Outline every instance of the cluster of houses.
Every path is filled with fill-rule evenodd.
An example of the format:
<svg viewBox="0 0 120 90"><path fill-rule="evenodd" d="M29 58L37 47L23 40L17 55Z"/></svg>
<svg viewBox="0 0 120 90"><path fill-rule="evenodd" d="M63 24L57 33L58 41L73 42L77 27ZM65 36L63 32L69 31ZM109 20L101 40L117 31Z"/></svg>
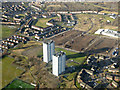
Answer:
<svg viewBox="0 0 120 90"><path fill-rule="evenodd" d="M11 21L9 18L11 17L7 14L3 14L2 17L1 19L0 17L0 20L3 22L0 22L0 24L7 25L20 25L20 20L19 20L16 18L12 19L15 21Z"/></svg>
<svg viewBox="0 0 120 90"><path fill-rule="evenodd" d="M22 5L22 3L20 4L19 5L10 3L6 5L5 6L3 2L2 8L4 11L9 12L24 11L27 9Z"/></svg>
<svg viewBox="0 0 120 90"><path fill-rule="evenodd" d="M58 33L66 30L67 29L60 27L62 26L49 26L45 28L43 28L32 25L31 28L26 28L24 32L25 35L30 36L35 36L35 39L39 40L39 39L51 36Z"/></svg>
<svg viewBox="0 0 120 90"><path fill-rule="evenodd" d="M111 85L116 88L119 86L118 82L120 82L120 76L119 72L120 74L119 65L116 63L112 63L114 64L109 65L107 71L108 69L108 73L106 73L106 79L110 81L112 81Z"/></svg>
<svg viewBox="0 0 120 90"><path fill-rule="evenodd" d="M2 41L2 45L1 43L0 48L5 49L13 48L13 47L22 42L23 43L27 43L27 40L29 40L25 37L17 35L15 35L11 36L13 37L7 38L7 40Z"/></svg>
<svg viewBox="0 0 120 90"><path fill-rule="evenodd" d="M104 15L115 16L117 14L113 13L107 13L95 11L79 11L71 12L63 11L59 11L57 12L51 12L49 13L54 13L65 14L69 14L67 13L74 14L82 14L80 13L89 14L95 14Z"/></svg>
<svg viewBox="0 0 120 90"><path fill-rule="evenodd" d="M85 69L82 69L79 73L77 77L78 83L80 83L80 86L83 88L87 89L91 89L94 88L87 83L85 82L88 81L89 77L89 75L93 75L93 71ZM95 84L95 83L94 82L94 84Z"/></svg>
<svg viewBox="0 0 120 90"><path fill-rule="evenodd" d="M81 87L86 89L99 88L103 87L104 84L105 83L110 83L105 87L112 88L110 87L115 88L119 87L118 81L119 83L120 81L120 76L119 72L120 74L119 65L116 63L111 63L109 59L109 57L101 56L92 56L90 55L87 59L86 64L87 62L86 67L88 68L83 68L79 73L77 77L77 80ZM109 60L108 64L103 61L108 60ZM105 78L103 79L101 80L101 78ZM104 70L108 69L107 70L107 71ZM101 81L103 80L105 80L105 81ZM105 82L103 83L101 82Z"/></svg>

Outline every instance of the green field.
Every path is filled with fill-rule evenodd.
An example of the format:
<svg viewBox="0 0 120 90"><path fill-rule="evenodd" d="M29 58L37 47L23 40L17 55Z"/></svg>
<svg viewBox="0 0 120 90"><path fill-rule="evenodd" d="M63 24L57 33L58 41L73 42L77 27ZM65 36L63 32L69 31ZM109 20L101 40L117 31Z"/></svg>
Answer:
<svg viewBox="0 0 120 90"><path fill-rule="evenodd" d="M17 69L17 66L11 63L14 61L14 58L12 58L5 56L7 57L2 58L2 87L4 87L9 83L23 72L23 70ZM1 81L1 80L0 79L0 81Z"/></svg>
<svg viewBox="0 0 120 90"><path fill-rule="evenodd" d="M38 19L38 22L34 25L36 26L43 27L43 28L47 27L46 22L50 21L48 20L59 18L57 17L54 17L50 18L42 18Z"/></svg>
<svg viewBox="0 0 120 90"><path fill-rule="evenodd" d="M10 85L7 85L9 86L5 88L34 88L34 86L32 86L29 84L17 79L18 80L13 81Z"/></svg>
<svg viewBox="0 0 120 90"><path fill-rule="evenodd" d="M73 60L78 63L80 64L84 61L85 57L85 55L83 54L78 53L70 51L64 49L58 48L54 49L57 51L62 51L66 53L67 59L72 60ZM73 64L74 65L78 65L76 63L72 62L73 63L69 63L66 65L71 66Z"/></svg>
<svg viewBox="0 0 120 90"><path fill-rule="evenodd" d="M2 25L2 30L0 32L0 38L1 36L3 40L4 39L14 34L17 29L17 27L15 26Z"/></svg>

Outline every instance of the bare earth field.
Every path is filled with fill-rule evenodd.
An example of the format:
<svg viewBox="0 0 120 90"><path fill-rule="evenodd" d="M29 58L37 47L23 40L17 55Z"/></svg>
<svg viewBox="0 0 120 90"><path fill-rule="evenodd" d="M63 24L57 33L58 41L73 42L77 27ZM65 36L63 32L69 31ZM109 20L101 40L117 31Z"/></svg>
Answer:
<svg viewBox="0 0 120 90"><path fill-rule="evenodd" d="M65 32L64 34L61 34L57 36L52 38L52 40L54 40L56 45L66 48L75 49L73 50L79 51L83 51L91 53L102 53L106 54L106 51L108 51L108 53L111 53L111 51L117 44L117 40L113 39L111 39L103 37L99 38L99 36L95 35L86 35L82 36L80 35L81 31L72 30L72 31Z"/></svg>
<svg viewBox="0 0 120 90"><path fill-rule="evenodd" d="M118 41L113 39L103 38L102 38L98 40L92 45L91 46L87 51L94 53L102 53L107 54L107 52L106 52L107 50L109 54L110 53L112 49L116 46Z"/></svg>
<svg viewBox="0 0 120 90"><path fill-rule="evenodd" d="M73 31L69 31L65 33L61 34L59 34L59 35L52 38L51 39L55 41L55 45L63 45L70 40L71 40L75 37L81 34L82 32L75 30L71 30Z"/></svg>

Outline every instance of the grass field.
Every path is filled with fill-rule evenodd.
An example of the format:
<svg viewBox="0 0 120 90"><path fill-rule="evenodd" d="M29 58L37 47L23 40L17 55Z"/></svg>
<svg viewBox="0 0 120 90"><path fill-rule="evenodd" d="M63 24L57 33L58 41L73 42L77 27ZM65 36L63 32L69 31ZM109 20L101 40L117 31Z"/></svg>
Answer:
<svg viewBox="0 0 120 90"><path fill-rule="evenodd" d="M57 51L62 51L66 53L66 55L67 59L72 60L73 60L78 63L82 63L84 61L85 57L85 55L83 54L81 54L74 52L63 49L59 48L54 49ZM78 65L76 63L72 62L73 63L68 63L67 65L68 67L72 65L75 66L73 65Z"/></svg>
<svg viewBox="0 0 120 90"><path fill-rule="evenodd" d="M32 86L29 84L17 79L18 80L13 81L10 85L9 84L7 88L31 88L31 89L35 87L33 86Z"/></svg>
<svg viewBox="0 0 120 90"><path fill-rule="evenodd" d="M34 25L36 26L43 27L43 28L47 27L46 22L50 21L48 20L59 18L57 17L54 17L50 18L42 18L38 19L38 22Z"/></svg>
<svg viewBox="0 0 120 90"><path fill-rule="evenodd" d="M4 39L12 35L15 33L15 31L17 30L17 27L15 26L2 25L2 31L0 31L0 35L2 35L2 39ZM0 36L1 37L1 36Z"/></svg>
<svg viewBox="0 0 120 90"><path fill-rule="evenodd" d="M6 56L7 57L2 58L2 87L4 87L9 83L23 72L23 70L17 69L17 66L16 66L11 63L15 60L14 59Z"/></svg>

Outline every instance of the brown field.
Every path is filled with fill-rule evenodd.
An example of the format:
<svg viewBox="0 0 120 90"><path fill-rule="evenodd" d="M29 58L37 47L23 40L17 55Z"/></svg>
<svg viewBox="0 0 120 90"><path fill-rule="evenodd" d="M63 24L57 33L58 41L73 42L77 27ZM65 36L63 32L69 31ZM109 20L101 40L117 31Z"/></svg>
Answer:
<svg viewBox="0 0 120 90"><path fill-rule="evenodd" d="M113 39L111 39L103 37L99 38L99 36L95 35L86 35L82 36L80 35L81 31L72 30L74 31L69 31L52 38L52 40L54 40L56 45L63 47L72 49L78 51L83 51L91 53L102 53L106 54L106 51L108 51L108 53L111 53L111 51L117 44L117 40Z"/></svg>
<svg viewBox="0 0 120 90"><path fill-rule="evenodd" d="M88 35L84 36L80 36L75 39L74 42L70 41L69 42L68 44L65 44L71 46L70 48L75 50L80 51L84 50L91 42L95 40L95 38L98 38L95 36Z"/></svg>
<svg viewBox="0 0 120 90"><path fill-rule="evenodd" d="M107 50L109 54L113 48L117 45L117 40L105 38L102 38L100 39L93 44L87 51L94 53L102 53L107 54L107 52L106 52Z"/></svg>
<svg viewBox="0 0 120 90"><path fill-rule="evenodd" d="M55 45L61 45L59 46L63 45L70 40L71 40L75 37L81 34L82 32L74 30L70 31L69 31L65 33L61 34L59 34L59 35L52 38L52 40L56 41L55 42Z"/></svg>

